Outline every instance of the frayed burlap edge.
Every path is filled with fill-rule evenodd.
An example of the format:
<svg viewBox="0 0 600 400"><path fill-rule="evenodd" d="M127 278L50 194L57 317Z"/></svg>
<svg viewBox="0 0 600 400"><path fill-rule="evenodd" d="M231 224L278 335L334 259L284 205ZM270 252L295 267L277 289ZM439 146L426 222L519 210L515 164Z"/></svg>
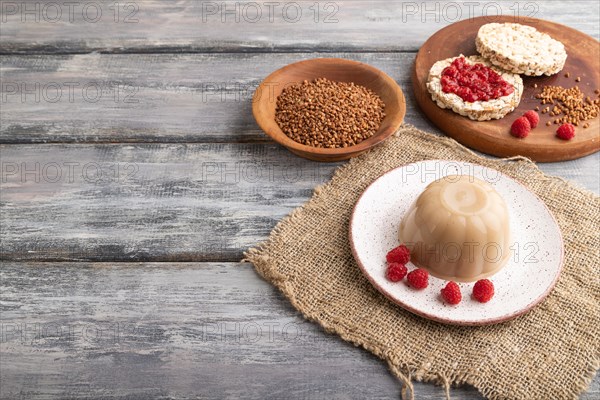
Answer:
<svg viewBox="0 0 600 400"><path fill-rule="evenodd" d="M312 198L278 223L271 233L269 239L244 253L244 261L252 263L257 271L263 278L277 287L289 300L294 307L307 319L318 323L328 332L337 334L344 340L364 348L387 362L391 372L403 383L402 398L414 399L413 380L435 383L444 387L446 397L450 398L450 386L467 384L476 387L482 395L493 400L520 398L518 393L511 394L498 391L494 385L468 372L458 372L451 368L439 369L433 372L424 371L422 365L414 365L403 361L393 349L386 349L377 343L365 341L356 328L349 326L341 319L331 321L322 317L320 313L311 311L297 300L296 290L289 277L277 271L278 260L269 255L271 248L279 244L279 236L284 228L297 222L308 207L319 200L321 193L341 179L357 165L377 164L382 147L389 146L396 141L408 142L411 137L425 138L434 145L435 149L444 148L455 153L451 159L471 162L497 169L521 181L519 174L535 174L526 178L529 182L533 179L550 187L566 187L578 196L589 199L590 204L598 203L598 195L578 187L559 177L547 176L528 158L520 156L502 159L491 159L482 157L451 139L423 132L408 124L404 124L396 134L385 143L372 151L357 158L352 159L346 164L338 168L329 182L316 188ZM589 386L600 366L600 349L596 348L592 362L586 366L583 374L570 387L571 398L575 398ZM429 155L427 151L419 156L401 160L389 169L412 162L428 159L448 159L437 155L440 151L434 151ZM502 166L511 165L509 174ZM463 329L478 329L470 326Z"/></svg>

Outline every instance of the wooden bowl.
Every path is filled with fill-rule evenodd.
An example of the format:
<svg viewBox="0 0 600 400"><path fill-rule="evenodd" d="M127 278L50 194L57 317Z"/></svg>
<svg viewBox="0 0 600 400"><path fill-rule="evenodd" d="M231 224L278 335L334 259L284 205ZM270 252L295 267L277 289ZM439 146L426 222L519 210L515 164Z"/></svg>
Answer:
<svg viewBox="0 0 600 400"><path fill-rule="evenodd" d="M256 90L253 100L253 114L258 124L265 133L296 155L312 160L330 162L344 160L357 156L380 143L390 136L401 126L406 110L406 103L402 90L392 78L383 72L366 64L350 60L331 58L318 58L299 62L288 65L276 71L267 77ZM352 82L370 89L379 96L385 104L385 111L386 115L377 133L356 145L345 148L336 148L332 149L311 147L297 142L288 137L280 128L275 120L276 102L283 89L291 84L301 82L305 80L311 81L318 78L326 78L333 81L344 82Z"/></svg>

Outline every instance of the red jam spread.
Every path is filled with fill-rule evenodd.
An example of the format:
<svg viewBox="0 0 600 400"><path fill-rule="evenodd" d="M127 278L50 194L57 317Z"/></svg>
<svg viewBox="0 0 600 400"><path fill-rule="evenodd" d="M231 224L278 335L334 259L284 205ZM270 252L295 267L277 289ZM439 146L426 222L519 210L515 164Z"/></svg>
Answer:
<svg viewBox="0 0 600 400"><path fill-rule="evenodd" d="M442 72L441 82L443 92L456 94L466 102L487 101L499 98L514 93L514 87L502 78L502 76L490 68L480 63L474 64L468 64L464 57L459 57L452 62L450 66L446 67Z"/></svg>

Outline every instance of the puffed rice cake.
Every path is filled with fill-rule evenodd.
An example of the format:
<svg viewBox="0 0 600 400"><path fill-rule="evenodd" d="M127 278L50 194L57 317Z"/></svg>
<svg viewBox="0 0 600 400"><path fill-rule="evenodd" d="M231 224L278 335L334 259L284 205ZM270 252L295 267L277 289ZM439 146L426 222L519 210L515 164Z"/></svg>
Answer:
<svg viewBox="0 0 600 400"><path fill-rule="evenodd" d="M554 75L563 69L567 56L565 48L563 44L544 33L540 32L533 27L514 23L489 23L480 27L476 39L476 47L478 52L493 64L507 71L522 74L529 76Z"/></svg>
<svg viewBox="0 0 600 400"><path fill-rule="evenodd" d="M477 121L484 121L494 119L500 119L517 107L521 100L523 89L523 81L519 75L500 70L492 65L483 58L479 56L471 56L467 57L461 55L459 56L450 58L436 62L431 68L429 74L427 82L427 88L432 97L433 101L442 109L448 108L461 115ZM503 79L514 86L514 92L508 95L487 101L465 102L458 94L442 92L441 77L442 71L452 63L455 59L460 57L464 57L468 64L474 64L480 63L492 69L502 76Z"/></svg>
<svg viewBox="0 0 600 400"><path fill-rule="evenodd" d="M521 97L523 93L523 81L519 75L500 70L489 63L483 57L475 56L466 57L461 54L460 56L448 58L437 62L431 67L427 81L427 88L432 98L440 108L448 108L456 113L464 116L476 121L487 121L491 119L500 119L517 107L521 101ZM492 69L501 75L504 80L514 86L514 93L491 100L470 102L464 101L461 97L454 93L445 93L442 89L441 79L443 70L459 57L464 57L468 64L482 64Z"/></svg>

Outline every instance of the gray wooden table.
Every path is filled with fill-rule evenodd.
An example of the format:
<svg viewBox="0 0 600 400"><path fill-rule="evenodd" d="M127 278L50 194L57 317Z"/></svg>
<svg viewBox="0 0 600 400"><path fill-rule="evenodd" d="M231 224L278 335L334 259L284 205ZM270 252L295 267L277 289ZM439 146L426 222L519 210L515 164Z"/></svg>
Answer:
<svg viewBox="0 0 600 400"><path fill-rule="evenodd" d="M516 13L554 20L599 38L600 12L598 2L464 2L325 1L269 2L149 1L120 2L99 0L91 2L31 1L0 1L1 105L1 287L0 397L4 399L90 398L133 399L208 398L295 399L398 398L401 385L378 359L305 321L280 294L256 275L251 265L239 262L245 249L265 239L278 220L310 198L313 188L329 179L338 164L319 164L295 157L266 138L251 119L251 99L255 86L270 72L293 61L324 55L367 61L397 79L409 100L406 121L426 130L440 132L419 113L410 89L409 72L419 45L442 26L471 16ZM563 177L598 194L600 158L598 154L574 161L539 165L545 172ZM442 389L432 385L416 384L416 398L444 398ZM480 399L475 388L453 388L453 398ZM600 380L597 376L583 399L600 399Z"/></svg>

